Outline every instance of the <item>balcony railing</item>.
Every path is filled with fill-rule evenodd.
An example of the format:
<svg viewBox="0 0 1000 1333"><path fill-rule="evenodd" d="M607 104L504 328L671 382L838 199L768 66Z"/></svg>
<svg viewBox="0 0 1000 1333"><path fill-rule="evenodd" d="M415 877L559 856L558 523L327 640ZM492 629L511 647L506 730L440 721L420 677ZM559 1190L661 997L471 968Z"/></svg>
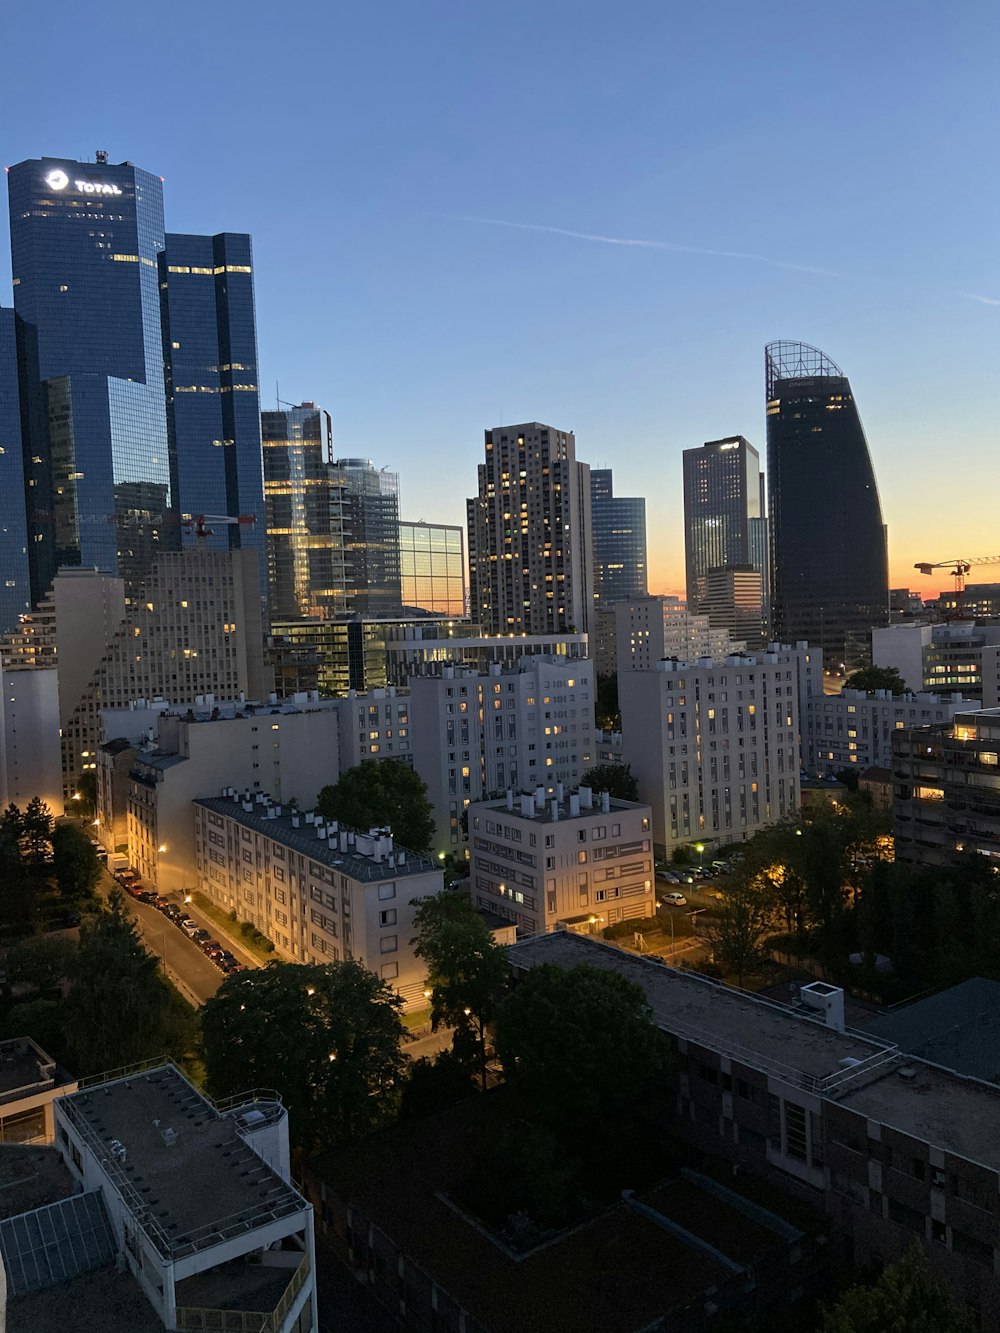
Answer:
<svg viewBox="0 0 1000 1333"><path fill-rule="evenodd" d="M310 1269L308 1258L303 1257L274 1310L270 1312L227 1310L199 1307L176 1307L175 1328L186 1333L267 1333L279 1333L294 1303L306 1282Z"/></svg>

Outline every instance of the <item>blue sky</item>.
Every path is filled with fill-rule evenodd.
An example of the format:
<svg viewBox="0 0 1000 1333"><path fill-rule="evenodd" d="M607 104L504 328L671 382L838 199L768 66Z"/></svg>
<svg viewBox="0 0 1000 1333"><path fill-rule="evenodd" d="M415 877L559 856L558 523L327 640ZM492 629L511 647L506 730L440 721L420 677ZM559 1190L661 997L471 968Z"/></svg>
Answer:
<svg viewBox="0 0 1000 1333"><path fill-rule="evenodd" d="M653 591L682 586L680 450L737 431L764 450L763 343L772 338L800 339L823 348L849 374L867 429L889 528L893 581L917 587L914 560L988 554L1000 545L987 495L997 474L1000 187L997 183L999 7L977 0L951 6L906 0L829 4L644 2L397 0L350 4L106 3L99 9L58 0L5 13L0 115L6 160L107 150L166 177L167 228L180 231L248 230L254 235L262 400L316 398L332 412L338 451L399 470L404 516L462 523L486 426L533 419L576 430L579 458L614 467L618 493L647 495ZM563 232L657 242L675 249L580 239ZM0 300L10 301L6 238Z"/></svg>

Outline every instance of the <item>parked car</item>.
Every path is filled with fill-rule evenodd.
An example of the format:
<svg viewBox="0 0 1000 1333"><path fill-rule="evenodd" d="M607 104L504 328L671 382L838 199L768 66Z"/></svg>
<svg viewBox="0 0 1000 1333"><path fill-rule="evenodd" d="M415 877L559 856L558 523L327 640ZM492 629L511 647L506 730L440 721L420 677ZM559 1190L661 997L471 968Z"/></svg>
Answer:
<svg viewBox="0 0 1000 1333"><path fill-rule="evenodd" d="M688 900L684 895L678 891L674 891L666 894L663 899L664 905L671 906L686 906Z"/></svg>
<svg viewBox="0 0 1000 1333"><path fill-rule="evenodd" d="M154 895L153 904L160 912L164 911L169 904L169 900L161 895Z"/></svg>
<svg viewBox="0 0 1000 1333"><path fill-rule="evenodd" d="M679 877L672 872L665 870L657 870L654 877L661 882L676 884L680 882Z"/></svg>
<svg viewBox="0 0 1000 1333"><path fill-rule="evenodd" d="M216 939L208 938L209 939L199 940L198 942L203 951L209 956L213 956L217 952L222 952L222 947Z"/></svg>
<svg viewBox="0 0 1000 1333"><path fill-rule="evenodd" d="M211 939L210 933L206 928L196 926L194 930L189 933L193 941L201 946L207 941Z"/></svg>
<svg viewBox="0 0 1000 1333"><path fill-rule="evenodd" d="M153 891L145 889L141 889L133 895L137 900L150 905L154 905L156 901L157 896Z"/></svg>
<svg viewBox="0 0 1000 1333"><path fill-rule="evenodd" d="M677 873L677 881L682 884L689 885L693 885L695 881L693 875L685 871L682 871Z"/></svg>
<svg viewBox="0 0 1000 1333"><path fill-rule="evenodd" d="M178 925L185 934L191 937L195 931L199 928L196 921L186 916L181 916L177 921Z"/></svg>

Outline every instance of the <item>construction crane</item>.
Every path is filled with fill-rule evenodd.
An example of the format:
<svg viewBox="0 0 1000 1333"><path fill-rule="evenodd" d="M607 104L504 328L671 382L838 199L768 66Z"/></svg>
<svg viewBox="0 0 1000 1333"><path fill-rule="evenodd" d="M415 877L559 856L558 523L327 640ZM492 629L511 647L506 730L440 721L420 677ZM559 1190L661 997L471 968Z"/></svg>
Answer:
<svg viewBox="0 0 1000 1333"><path fill-rule="evenodd" d="M224 525L243 525L252 526L256 521L256 516L251 514L235 516L223 515L194 515L184 514L182 518L182 527L189 531L193 531L199 542L214 534L214 529L205 525L210 523Z"/></svg>
<svg viewBox="0 0 1000 1333"><path fill-rule="evenodd" d="M966 576L974 566L995 565L1000 563L1000 555L967 558L954 558L937 562L916 562L914 568L929 577L935 569L949 569L954 582L955 600L955 618L962 618Z"/></svg>

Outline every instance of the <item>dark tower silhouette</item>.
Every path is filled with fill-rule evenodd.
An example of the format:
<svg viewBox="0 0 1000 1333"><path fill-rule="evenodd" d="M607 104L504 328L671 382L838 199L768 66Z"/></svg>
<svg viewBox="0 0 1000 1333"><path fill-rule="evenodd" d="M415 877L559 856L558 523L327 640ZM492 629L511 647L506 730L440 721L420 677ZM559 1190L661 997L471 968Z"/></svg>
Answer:
<svg viewBox="0 0 1000 1333"><path fill-rule="evenodd" d="M821 648L830 663L856 665L870 653L870 628L888 623L888 582L886 538L877 487L864 431L847 376L819 350L801 343L779 341L766 346L767 460L772 576L772 621L774 638L787 643L804 639Z"/></svg>

